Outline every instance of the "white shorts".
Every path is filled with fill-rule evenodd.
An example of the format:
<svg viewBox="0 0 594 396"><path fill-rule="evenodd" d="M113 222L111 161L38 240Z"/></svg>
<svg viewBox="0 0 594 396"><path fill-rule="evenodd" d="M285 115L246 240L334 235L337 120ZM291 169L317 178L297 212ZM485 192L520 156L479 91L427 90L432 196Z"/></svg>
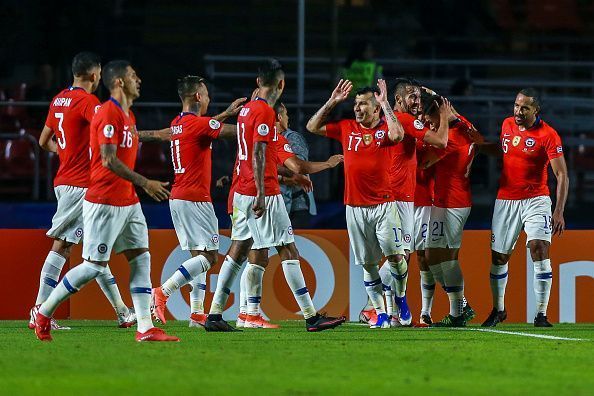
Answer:
<svg viewBox="0 0 594 396"><path fill-rule="evenodd" d="M428 248L448 248L455 249L460 248L461 244L464 226L470 213L471 207L461 208L443 208L432 206L431 210L429 226L425 247Z"/></svg>
<svg viewBox="0 0 594 396"><path fill-rule="evenodd" d="M231 240L246 240L252 238L253 242L252 249L261 249L286 245L294 242L294 238L293 231L287 211L281 194L265 197L265 209L264 213L260 218L256 219L252 208L256 197L235 193L233 203L232 230Z"/></svg>
<svg viewBox="0 0 594 396"><path fill-rule="evenodd" d="M116 206L93 203L83 200L83 207L84 234L83 241L83 259L94 261L109 261L112 249L117 253L130 249L148 248L148 231L145 218L141 209L140 203L128 206Z"/></svg>
<svg viewBox="0 0 594 396"><path fill-rule="evenodd" d="M57 199L57 209L55 214L52 219L52 228L45 234L53 239L57 239L72 243L78 244L83 235L83 224L82 209L84 197L87 189L79 187L64 185L60 185L53 188Z"/></svg>
<svg viewBox="0 0 594 396"><path fill-rule="evenodd" d="M492 224L491 249L497 252L507 254L511 253L514 248L521 230L523 227L527 235L527 242L534 240L542 240L551 242L552 230L551 219L552 215L551 208L552 204L549 196L540 196L521 200L503 200L497 199L495 203Z"/></svg>
<svg viewBox="0 0 594 396"><path fill-rule="evenodd" d="M418 251L425 249L426 239L427 233L429 226L431 211L432 206L422 206L414 208L414 231L413 235L414 245L414 249Z"/></svg>
<svg viewBox="0 0 594 396"><path fill-rule="evenodd" d="M388 202L382 204L364 207L346 205L346 219L350 245L355 257L355 263L358 265L378 265L382 257L398 254L404 254L404 247L402 237L401 226L396 203L394 202Z"/></svg>
<svg viewBox="0 0 594 396"><path fill-rule="evenodd" d="M182 250L218 251L219 245L218 221L211 202L197 202L175 199L169 201L170 210L175 230Z"/></svg>
<svg viewBox="0 0 594 396"><path fill-rule="evenodd" d="M399 216L401 224L401 229L403 248L411 252L414 251L414 242L413 238L414 232L414 202L395 201Z"/></svg>

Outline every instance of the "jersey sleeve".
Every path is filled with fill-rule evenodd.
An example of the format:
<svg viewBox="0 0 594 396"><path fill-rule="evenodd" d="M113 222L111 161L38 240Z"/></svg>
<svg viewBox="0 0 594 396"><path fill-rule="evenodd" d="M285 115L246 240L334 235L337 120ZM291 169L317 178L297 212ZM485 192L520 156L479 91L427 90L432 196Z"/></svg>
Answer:
<svg viewBox="0 0 594 396"><path fill-rule="evenodd" d="M118 137L123 129L123 125L119 121L117 116L106 111L102 111L97 114L96 126L98 142L99 145L109 144L118 145Z"/></svg>
<svg viewBox="0 0 594 396"><path fill-rule="evenodd" d="M423 140L425 135L429 130L422 121L409 114L402 113L398 113L397 117L403 128L405 133L419 140Z"/></svg>
<svg viewBox="0 0 594 396"><path fill-rule="evenodd" d="M272 108L261 108L255 112L254 117L253 123L255 130L253 134L253 142L265 142L269 143L272 142L275 134L275 114Z"/></svg>
<svg viewBox="0 0 594 396"><path fill-rule="evenodd" d="M54 118L55 118L51 107L50 107L47 114L46 120L44 125L51 129L55 132L55 127Z"/></svg>
<svg viewBox="0 0 594 396"><path fill-rule="evenodd" d="M295 156L291 146L288 141L284 136L280 135L278 141L276 142L278 159L280 164L284 164L285 161L290 158Z"/></svg>
<svg viewBox="0 0 594 396"><path fill-rule="evenodd" d="M333 139L340 141L341 141L342 135L342 122L332 122L334 123L329 123L325 125L326 131L326 136Z"/></svg>
<svg viewBox="0 0 594 396"><path fill-rule="evenodd" d="M549 159L554 159L563 156L563 148L561 140L557 132L551 129L551 133L545 143L545 147L547 155Z"/></svg>
<svg viewBox="0 0 594 396"><path fill-rule="evenodd" d="M85 100L83 105L82 112L83 117L90 123L100 107L100 102L96 96L90 93Z"/></svg>

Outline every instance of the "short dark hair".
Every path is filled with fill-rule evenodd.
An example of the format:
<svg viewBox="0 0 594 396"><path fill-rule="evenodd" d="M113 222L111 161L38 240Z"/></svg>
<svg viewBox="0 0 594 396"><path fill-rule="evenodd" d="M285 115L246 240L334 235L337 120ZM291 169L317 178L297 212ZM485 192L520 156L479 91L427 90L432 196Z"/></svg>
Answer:
<svg viewBox="0 0 594 396"><path fill-rule="evenodd" d="M541 105L540 95L536 89L529 87L521 90L520 90L518 94L521 94L527 97L533 98L532 99L532 104L536 106L536 107L540 107Z"/></svg>
<svg viewBox="0 0 594 396"><path fill-rule="evenodd" d="M187 75L177 80L177 90L178 94L182 100L186 97L194 95L198 90L202 84L205 84L205 79L199 76Z"/></svg>
<svg viewBox="0 0 594 396"><path fill-rule="evenodd" d="M102 79L105 87L110 90L114 87L115 80L119 78L124 78L128 67L131 66L130 62L126 60L113 60L106 64L102 72Z"/></svg>
<svg viewBox="0 0 594 396"><path fill-rule="evenodd" d="M405 92L404 91L408 86L419 87L421 86L419 82L413 78L411 77L400 77L396 79L394 86L394 93L395 95L404 96Z"/></svg>
<svg viewBox="0 0 594 396"><path fill-rule="evenodd" d="M258 69L258 77L262 85L267 87L271 87L277 85L278 81L282 79L281 77L284 73L281 63L276 59L271 58L259 64Z"/></svg>
<svg viewBox="0 0 594 396"><path fill-rule="evenodd" d="M275 106L274 104L273 108L277 116L278 115L284 107L286 110L286 106L280 101L276 101Z"/></svg>
<svg viewBox="0 0 594 396"><path fill-rule="evenodd" d="M443 98L439 95L433 95L423 91L421 94L421 102L424 114L429 115L433 115L439 108L443 103Z"/></svg>
<svg viewBox="0 0 594 396"><path fill-rule="evenodd" d="M74 56L71 68L73 76L77 77L82 76L89 75L92 68L101 66L101 61L100 57L96 54L91 52L80 52Z"/></svg>
<svg viewBox="0 0 594 396"><path fill-rule="evenodd" d="M355 93L355 96L368 94L366 93L380 94L380 92L378 88L376 87L366 86L368 87L363 87L358 89ZM373 98L376 96L372 95Z"/></svg>

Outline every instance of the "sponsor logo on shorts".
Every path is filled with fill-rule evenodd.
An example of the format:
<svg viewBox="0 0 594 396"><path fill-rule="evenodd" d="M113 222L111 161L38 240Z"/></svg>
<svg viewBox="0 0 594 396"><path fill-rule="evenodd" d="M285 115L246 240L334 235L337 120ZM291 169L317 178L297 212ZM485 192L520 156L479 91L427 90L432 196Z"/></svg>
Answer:
<svg viewBox="0 0 594 396"><path fill-rule="evenodd" d="M289 144L285 144L284 146L284 150L289 153L293 153L293 151Z"/></svg>
<svg viewBox="0 0 594 396"><path fill-rule="evenodd" d="M220 128L220 122L214 119L210 119L209 124L209 125L211 129L215 130Z"/></svg>
<svg viewBox="0 0 594 396"><path fill-rule="evenodd" d="M411 236L410 234L406 234L403 236L404 242L409 243L411 242Z"/></svg>
<svg viewBox="0 0 594 396"><path fill-rule="evenodd" d="M287 230L289 235L293 235L294 234L292 226L289 226Z"/></svg>
<svg viewBox="0 0 594 396"><path fill-rule="evenodd" d="M260 124L257 128L257 131L259 135L263 136L267 136L269 132L269 128L268 125L264 124Z"/></svg>
<svg viewBox="0 0 594 396"><path fill-rule="evenodd" d="M385 135L385 131L381 130L379 130L375 132L375 139L379 140L383 139Z"/></svg>
<svg viewBox="0 0 594 396"><path fill-rule="evenodd" d="M102 254L105 254L107 251L107 245L104 243L102 243L98 245L98 252Z"/></svg>
<svg viewBox="0 0 594 396"><path fill-rule="evenodd" d="M530 147L528 148L534 147L535 143L536 143L535 139L531 138L527 138L525 141L525 143L526 147Z"/></svg>
<svg viewBox="0 0 594 396"><path fill-rule="evenodd" d="M83 233L83 229L79 227L75 231L75 236L80 238L81 236L82 238Z"/></svg>
<svg viewBox="0 0 594 396"><path fill-rule="evenodd" d="M103 129L103 133L106 138L112 138L114 134L114 129L113 125L109 124L107 125L105 125Z"/></svg>
<svg viewBox="0 0 594 396"><path fill-rule="evenodd" d="M414 129L415 127L418 130L422 130L424 129L424 125L422 121L417 119L413 122Z"/></svg>
<svg viewBox="0 0 594 396"><path fill-rule="evenodd" d="M212 240L215 244L219 242L219 238L218 234L216 234L212 235L212 239L211 237Z"/></svg>

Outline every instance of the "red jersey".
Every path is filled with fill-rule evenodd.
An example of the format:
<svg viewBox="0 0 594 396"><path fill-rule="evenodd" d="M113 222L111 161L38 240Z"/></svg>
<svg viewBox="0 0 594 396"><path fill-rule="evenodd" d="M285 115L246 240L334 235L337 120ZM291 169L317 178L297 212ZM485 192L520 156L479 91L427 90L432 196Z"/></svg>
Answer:
<svg viewBox="0 0 594 396"><path fill-rule="evenodd" d="M264 99L258 98L249 102L240 111L237 122L238 128L238 135L239 181L238 180L237 192L243 195L256 196L257 192L252 165L254 144L257 142L267 142L265 156L264 183L266 197L280 194L280 187L278 182L276 142L277 138L277 133L275 125L275 112L267 103Z"/></svg>
<svg viewBox="0 0 594 396"><path fill-rule="evenodd" d="M171 154L175 178L171 191L170 199L178 199L197 202L212 202L210 191L212 168L211 156L212 146L212 141L218 138L223 125L216 120L209 117L200 117L192 113L181 113L171 123Z"/></svg>
<svg viewBox="0 0 594 396"><path fill-rule="evenodd" d="M392 189L395 201L413 202L415 193L416 175L417 166L416 145L417 139L422 142L425 135L429 130L420 120L408 113L396 112L396 116L403 127L405 133L402 141L393 147L393 158L390 173L392 181Z"/></svg>
<svg viewBox="0 0 594 396"><path fill-rule="evenodd" d="M448 135L448 143L445 149L439 149L435 150L441 158L435 165L434 206L445 208L459 208L471 206L471 193L469 175L472 162L476 151L474 143L470 137L469 132L473 127L471 123L460 115L458 118L450 124Z"/></svg>
<svg viewBox="0 0 594 396"><path fill-rule="evenodd" d="M114 98L110 99L102 104L92 121L90 134L91 156L91 171L89 187L85 199L90 202L116 206L128 206L139 202L134 187L132 183L118 176L110 170L102 165L100 146L104 144L117 145L117 158L125 165L133 171L138 149L138 136L134 114L129 109L129 115L126 115L120 105Z"/></svg>
<svg viewBox="0 0 594 396"><path fill-rule="evenodd" d="M394 200L391 186L390 167L392 160L392 147L394 143L390 141L387 135L387 124L382 121L373 128L364 128L354 120L344 120L326 125L326 133L328 137L338 140L342 144L344 157L345 189L344 204L354 206L370 206L380 204Z"/></svg>
<svg viewBox="0 0 594 396"><path fill-rule="evenodd" d="M277 164L283 164L288 159L295 156L289 144L287 139L282 135L278 133L276 146L277 152ZM238 159L236 158L232 179L232 181L228 197L228 213L232 215L233 209L233 196L237 188L239 177Z"/></svg>
<svg viewBox="0 0 594 396"><path fill-rule="evenodd" d="M60 163L54 182L54 186L65 185L80 187L87 187L89 182L89 130L91 121L100 103L96 96L86 92L82 87L71 87L62 91L52 99L45 125L54 132L57 143L57 152Z"/></svg>
<svg viewBox="0 0 594 396"><path fill-rule="evenodd" d="M420 168L416 168L416 180L414 198L414 207L428 206L433 206L434 188L434 181L435 167L433 166L426 169ZM429 146L424 145L421 141L417 141L417 154L419 158L422 158L423 154L428 150Z"/></svg>
<svg viewBox="0 0 594 396"><path fill-rule="evenodd" d="M563 156L563 149L560 137L556 131L542 120L538 119L534 126L524 131L520 131L512 116L503 121L500 138L503 152L503 166L497 199L516 200L542 196L550 194L547 183L547 168L550 160Z"/></svg>

